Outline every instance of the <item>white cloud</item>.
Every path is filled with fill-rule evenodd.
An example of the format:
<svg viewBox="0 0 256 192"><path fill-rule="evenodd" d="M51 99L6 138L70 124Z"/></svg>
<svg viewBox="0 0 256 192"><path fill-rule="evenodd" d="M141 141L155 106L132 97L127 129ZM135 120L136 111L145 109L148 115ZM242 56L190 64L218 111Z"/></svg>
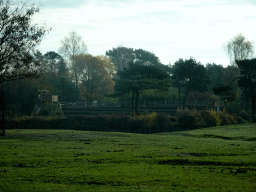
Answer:
<svg viewBox="0 0 256 192"><path fill-rule="evenodd" d="M68 6L63 6L59 8L46 7L34 18L34 22L39 23L44 20L49 27L53 27L53 30L45 38L42 42L40 49L44 52L53 50L57 51L60 46L60 42L69 32L74 30L80 34L87 45L89 52L93 54L105 54L106 51L121 44L128 47L139 48L154 52L160 59L164 63L173 63L181 57L188 58L191 56L200 58L203 62L209 59L209 62L220 61L228 63L228 59L222 47L224 43L239 33L243 33L248 40L255 40L254 25L256 18L255 6L249 4L248 2L242 5L232 4L228 1L206 1L202 0L164 1L119 1L115 0L111 1L104 0L96 1L91 0L78 7L64 8Z"/></svg>

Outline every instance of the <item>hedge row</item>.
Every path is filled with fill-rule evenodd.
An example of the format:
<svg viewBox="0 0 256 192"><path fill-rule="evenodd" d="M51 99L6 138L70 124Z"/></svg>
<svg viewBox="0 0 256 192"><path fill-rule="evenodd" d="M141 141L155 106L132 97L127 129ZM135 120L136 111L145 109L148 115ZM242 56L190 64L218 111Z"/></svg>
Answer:
<svg viewBox="0 0 256 192"><path fill-rule="evenodd" d="M130 115L132 116L120 115L106 115L71 117L64 118L58 117L22 117L12 121L7 122L7 129L13 129L11 128L20 129L60 129L92 131L110 131L117 132L142 133L149 134L151 133L166 132L188 130L192 129L222 125L241 123L245 122L240 116L232 115L225 111L217 113L212 110L197 111L197 110L178 109L177 112L176 117L173 117L165 115L157 115L156 113L144 114L138 116Z"/></svg>
<svg viewBox="0 0 256 192"><path fill-rule="evenodd" d="M154 117L151 113L150 115L140 116L136 117L121 115L106 115L71 117L64 118L56 117L51 118L39 117L24 117L11 121L7 122L7 129L60 129L92 131L108 131L136 133L150 133L165 132L172 131L175 123L173 119L169 116L163 116L159 115ZM148 120L153 118L150 124Z"/></svg>

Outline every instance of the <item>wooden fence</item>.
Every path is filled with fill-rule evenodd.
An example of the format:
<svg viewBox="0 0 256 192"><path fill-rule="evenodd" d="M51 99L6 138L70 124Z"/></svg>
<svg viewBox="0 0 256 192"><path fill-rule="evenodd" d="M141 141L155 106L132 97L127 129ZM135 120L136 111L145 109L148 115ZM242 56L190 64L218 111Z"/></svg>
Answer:
<svg viewBox="0 0 256 192"><path fill-rule="evenodd" d="M205 101L187 101L185 105L182 106L178 101L172 101L168 100L160 101L148 101L142 100L144 101L139 101L138 106L141 107L175 107L179 106L184 107L191 107L195 106L196 107L198 106L215 107L217 101L211 101L213 100ZM90 107L88 108L95 107L130 107L132 106L132 102L130 101L118 101L114 102L104 101L88 101L90 102L82 101L76 101L74 102L64 102L60 103L63 107L64 108L85 108Z"/></svg>
<svg viewBox="0 0 256 192"><path fill-rule="evenodd" d="M131 109L132 105L131 101L106 102L100 101L83 102L77 101L78 102L61 103L63 113L67 116L83 115L87 115L110 114L129 114L132 112ZM162 114L175 115L176 112L178 107L186 107L191 109L195 108L197 109L214 108L216 105L215 101L199 101L189 102L188 100L185 106L180 106L178 101L170 101L166 100L164 101L139 101L139 105L138 103L140 113L144 112L145 111L150 112L154 112L153 111L159 114L161 113Z"/></svg>

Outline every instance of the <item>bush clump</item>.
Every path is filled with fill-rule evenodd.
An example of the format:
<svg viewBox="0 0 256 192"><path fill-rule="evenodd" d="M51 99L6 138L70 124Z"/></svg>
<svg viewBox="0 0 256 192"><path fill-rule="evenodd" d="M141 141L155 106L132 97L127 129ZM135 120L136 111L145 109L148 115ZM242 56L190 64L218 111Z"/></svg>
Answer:
<svg viewBox="0 0 256 192"><path fill-rule="evenodd" d="M159 114L159 116L158 114L155 120L155 123L152 129L153 134L154 133L161 132L168 132L172 131L176 123L176 118L172 117L168 115L163 115Z"/></svg>
<svg viewBox="0 0 256 192"><path fill-rule="evenodd" d="M191 128L201 128L218 126L235 124L239 124L244 122L243 118L235 114L230 114L225 108L222 112L217 112L211 109L212 110L198 110L178 109L177 112L178 123L188 127L188 124Z"/></svg>
<svg viewBox="0 0 256 192"><path fill-rule="evenodd" d="M193 110L189 113L194 117L195 117L196 122L196 126L199 128L209 127L213 127L216 126L216 122L214 117L211 112L212 111L206 110Z"/></svg>
<svg viewBox="0 0 256 192"><path fill-rule="evenodd" d="M185 108L184 109L182 108L178 108L176 114L177 118L177 122L176 129L181 130L179 129L183 130L192 129L198 128L197 122L196 121L196 117L191 114L191 111L189 109Z"/></svg>
<svg viewBox="0 0 256 192"><path fill-rule="evenodd" d="M245 122L250 122L251 120L251 115L246 112L245 110L241 110L238 114Z"/></svg>
<svg viewBox="0 0 256 192"><path fill-rule="evenodd" d="M50 116L46 117L27 117L25 116L19 117L12 121L7 121L7 129L17 128L18 129L68 129L90 131L107 131L137 133L142 133L147 134L163 132L178 131L209 127L233 124L237 124L247 122L240 115L231 114L225 109L222 111L217 113L216 111L212 110L197 110L181 109L181 108L177 110L176 117L173 117L168 115L152 113L144 113L141 115L119 115L115 114L111 115L93 115L69 117Z"/></svg>

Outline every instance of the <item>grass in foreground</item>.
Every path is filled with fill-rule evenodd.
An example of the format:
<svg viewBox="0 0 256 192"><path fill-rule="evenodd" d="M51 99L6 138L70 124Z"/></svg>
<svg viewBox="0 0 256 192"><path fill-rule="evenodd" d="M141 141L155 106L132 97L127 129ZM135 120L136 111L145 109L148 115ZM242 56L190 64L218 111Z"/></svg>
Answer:
<svg viewBox="0 0 256 192"><path fill-rule="evenodd" d="M100 191L201 191L256 191L256 125L251 124L218 127L179 132L165 133L148 135L110 132L98 132L55 130L7 130L6 137L0 138L0 191Z"/></svg>

